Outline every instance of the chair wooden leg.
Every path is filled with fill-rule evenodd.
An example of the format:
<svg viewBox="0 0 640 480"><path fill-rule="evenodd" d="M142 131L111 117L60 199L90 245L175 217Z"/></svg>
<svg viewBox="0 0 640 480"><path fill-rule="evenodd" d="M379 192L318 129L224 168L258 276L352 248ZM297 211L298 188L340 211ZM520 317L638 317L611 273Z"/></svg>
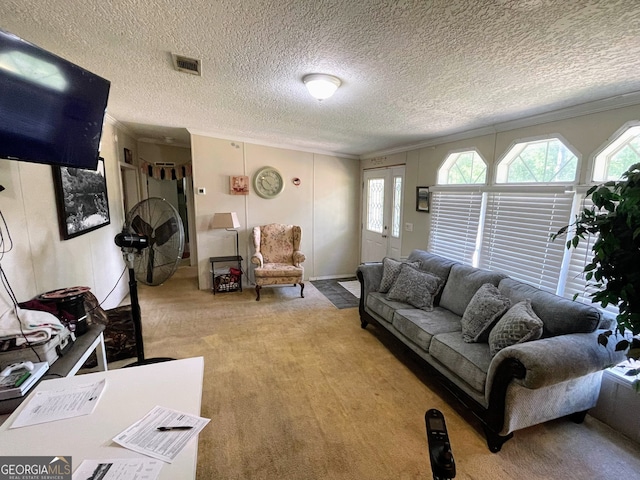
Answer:
<svg viewBox="0 0 640 480"><path fill-rule="evenodd" d="M255 288L257 296L256 299L256 301L259 301L260 299L260 291L261 287L260 285L256 285L256 288Z"/></svg>
<svg viewBox="0 0 640 480"><path fill-rule="evenodd" d="M304 287L304 283L302 282L300 282L301 292L301 297L304 298L304 293L303 295Z"/></svg>

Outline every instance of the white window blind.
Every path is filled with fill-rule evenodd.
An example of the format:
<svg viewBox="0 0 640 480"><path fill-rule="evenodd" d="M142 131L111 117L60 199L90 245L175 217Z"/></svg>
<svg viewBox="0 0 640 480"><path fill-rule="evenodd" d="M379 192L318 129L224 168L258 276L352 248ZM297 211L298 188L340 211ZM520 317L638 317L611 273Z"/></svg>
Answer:
<svg viewBox="0 0 640 480"><path fill-rule="evenodd" d="M591 294L597 291L595 287L587 285L595 281L587 282L585 277L584 268L587 264L591 263L593 256L592 249L596 236L590 235L579 242L578 247L570 249L570 258L567 273L566 283L563 296L572 299L575 294L577 294L576 300L588 304L593 304L596 308L601 308L600 303L593 303ZM619 311L617 305L608 305L604 310L618 315ZM590 198L583 200L582 208L590 208L594 205ZM564 244L566 247L566 241L572 238L573 234L569 231L568 235L560 242L560 237L557 241Z"/></svg>
<svg viewBox="0 0 640 480"><path fill-rule="evenodd" d="M488 192L485 222L479 264L481 268L504 272L512 277L553 293L556 291L566 245L561 241L551 242L550 235L569 223L574 193L536 193Z"/></svg>
<svg viewBox="0 0 640 480"><path fill-rule="evenodd" d="M431 198L431 226L429 242L429 250L433 253L471 265L475 254L482 200L482 192L433 192Z"/></svg>

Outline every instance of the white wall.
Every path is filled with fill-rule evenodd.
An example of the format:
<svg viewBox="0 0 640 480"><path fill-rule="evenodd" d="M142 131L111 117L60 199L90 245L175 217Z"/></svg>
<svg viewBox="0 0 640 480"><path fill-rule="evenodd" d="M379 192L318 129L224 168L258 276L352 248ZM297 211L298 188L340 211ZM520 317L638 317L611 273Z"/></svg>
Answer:
<svg viewBox="0 0 640 480"><path fill-rule="evenodd" d="M0 159L0 182L7 189L0 193L0 210L4 216L14 245L12 250L4 254L0 263L19 302L28 300L41 293L55 289L74 286L88 286L101 302L114 286L124 267L121 253L112 240L121 229L123 221L122 197L120 184L119 149L115 126L107 122L103 131L101 155L105 160L105 165L111 224L70 240L61 240L51 166ZM127 282L122 280L104 305L106 309L116 306L128 292ZM0 288L0 313L10 308L12 304L5 290ZM2 229L6 249L8 245L8 235L3 224ZM120 135L120 141L126 140L126 136Z"/></svg>
<svg viewBox="0 0 640 480"><path fill-rule="evenodd" d="M245 258L244 267L248 271L248 260L253 252L250 235L254 226L270 223L281 223L299 225L303 231L301 250L305 253L305 278L351 276L355 274L359 256L359 161L311 153L226 140L192 134L192 155L195 191L203 187L206 191L206 195L195 195L195 205L200 289L210 289L209 256L233 254L235 249L235 234L224 231L209 229L209 223L216 212L237 212L240 222L240 254ZM285 187L281 195L269 200L259 197L250 185L250 195L229 195L229 177L233 175L248 175L251 183L255 172L266 165L277 168L284 177ZM293 186L292 178L301 178L300 186Z"/></svg>

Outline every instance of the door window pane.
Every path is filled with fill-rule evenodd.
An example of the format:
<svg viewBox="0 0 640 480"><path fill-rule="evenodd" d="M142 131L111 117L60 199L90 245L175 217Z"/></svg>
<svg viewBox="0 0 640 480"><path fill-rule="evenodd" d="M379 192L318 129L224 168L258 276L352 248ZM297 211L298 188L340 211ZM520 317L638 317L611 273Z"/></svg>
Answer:
<svg viewBox="0 0 640 480"><path fill-rule="evenodd" d="M375 178L368 181L368 192L367 196L368 200L367 211L367 229L374 232L383 233L384 211L384 179L380 178Z"/></svg>
<svg viewBox="0 0 640 480"><path fill-rule="evenodd" d="M401 208L402 192L402 176L395 176L393 180L393 195L392 218L392 236L396 238L400 237Z"/></svg>

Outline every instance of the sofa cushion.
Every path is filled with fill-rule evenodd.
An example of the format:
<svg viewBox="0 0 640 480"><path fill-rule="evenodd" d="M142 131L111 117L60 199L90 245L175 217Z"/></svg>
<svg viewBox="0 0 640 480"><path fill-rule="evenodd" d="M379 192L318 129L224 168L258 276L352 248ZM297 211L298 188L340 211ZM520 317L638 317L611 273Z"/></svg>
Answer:
<svg viewBox="0 0 640 480"><path fill-rule="evenodd" d="M466 343L462 337L462 332L441 333L432 338L429 349L429 354L480 394L484 393L487 374L491 361L491 357L488 344L484 343Z"/></svg>
<svg viewBox="0 0 640 480"><path fill-rule="evenodd" d="M370 313L374 313L379 317L389 323L391 323L396 310L410 308L410 306L403 302L388 300L383 293L371 292L366 296L366 308Z"/></svg>
<svg viewBox="0 0 640 480"><path fill-rule="evenodd" d="M402 264L406 263L392 258L386 257L383 260L383 272L378 291L382 293L387 293L391 287L395 282L400 272ZM418 269L419 265L419 262L414 262L410 264Z"/></svg>
<svg viewBox="0 0 640 480"><path fill-rule="evenodd" d="M487 342L490 330L493 326L502 315L508 310L511 305L510 301L507 297L503 296L495 285L488 283L481 286L472 298L463 315L461 321L461 325L464 342Z"/></svg>
<svg viewBox="0 0 640 480"><path fill-rule="evenodd" d="M433 336L442 333L460 331L460 317L445 309L438 307L434 307L433 311L428 312L418 309L402 309L395 312L392 324L400 334L421 348L428 353L430 343Z"/></svg>
<svg viewBox="0 0 640 480"><path fill-rule="evenodd" d="M444 287L440 301L440 306L444 307L461 316L463 315L471 299L482 285L486 283L490 283L496 286L507 276L500 273L484 270L461 264L456 264L451 267L450 274Z"/></svg>
<svg viewBox="0 0 640 480"><path fill-rule="evenodd" d="M408 303L418 308L428 311L433 310L433 304L434 298L440 290L443 284L441 279L429 273L420 271L405 263L401 267L399 275L387 294L387 299Z"/></svg>
<svg viewBox="0 0 640 480"><path fill-rule="evenodd" d="M600 312L592 306L560 297L514 279L507 278L502 280L499 285L500 291L511 300L512 305L530 298L533 310L542 321L544 325L543 337L547 337L571 333L589 333L594 331L600 322L601 318Z"/></svg>
<svg viewBox="0 0 640 480"><path fill-rule="evenodd" d="M508 310L491 331L489 337L489 341L490 353L493 358L500 350L509 346L537 339L541 337L543 329L543 323L534 312L531 305L531 301L527 299L516 304Z"/></svg>
<svg viewBox="0 0 640 480"><path fill-rule="evenodd" d="M407 262L419 262L419 269L430 273L440 278L445 282L446 282L452 266L458 263L457 262L423 250L413 250L407 259Z"/></svg>

